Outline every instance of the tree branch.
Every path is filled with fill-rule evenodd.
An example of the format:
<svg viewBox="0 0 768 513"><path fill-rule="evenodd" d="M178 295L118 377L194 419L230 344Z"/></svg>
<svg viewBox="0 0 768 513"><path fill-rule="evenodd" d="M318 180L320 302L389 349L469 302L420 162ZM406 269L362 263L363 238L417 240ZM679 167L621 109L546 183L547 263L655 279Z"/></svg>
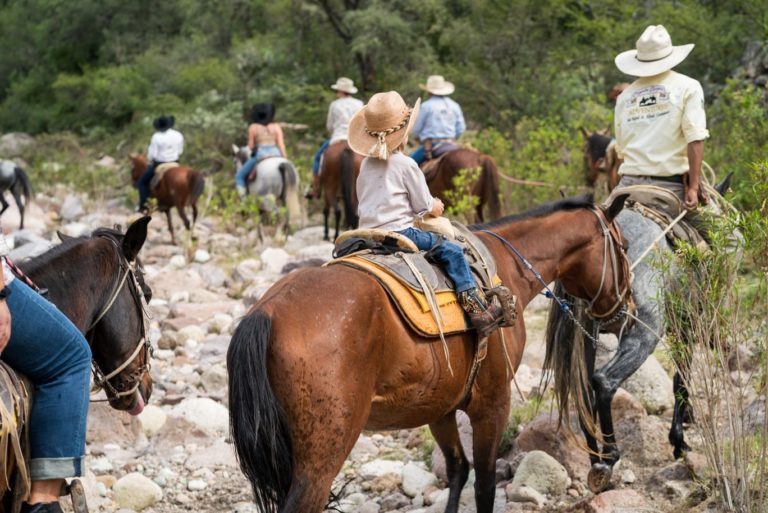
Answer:
<svg viewBox="0 0 768 513"><path fill-rule="evenodd" d="M313 3L315 3L322 8L331 24L337 33L345 43L350 43L352 40L352 36L344 26L340 16L336 13L328 0L313 0Z"/></svg>

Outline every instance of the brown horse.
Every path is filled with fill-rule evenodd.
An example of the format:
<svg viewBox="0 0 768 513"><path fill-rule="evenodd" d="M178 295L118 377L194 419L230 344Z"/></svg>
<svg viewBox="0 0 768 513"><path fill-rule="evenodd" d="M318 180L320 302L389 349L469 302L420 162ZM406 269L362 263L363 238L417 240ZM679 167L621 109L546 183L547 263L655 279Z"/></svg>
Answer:
<svg viewBox="0 0 768 513"><path fill-rule="evenodd" d="M176 208L187 230L192 230L198 214L197 201L204 189L205 185L203 174L184 166L179 166L166 172L157 187L152 190L150 196L156 198L159 210L166 213L172 244L176 243L171 214L171 208ZM133 185L137 186L138 181L147 168L147 161L143 155L131 155L132 167L131 173ZM191 225L185 212L187 205L192 207L192 221Z"/></svg>
<svg viewBox="0 0 768 513"><path fill-rule="evenodd" d="M346 141L339 141L329 146L324 154L320 174L320 181L324 203L323 213L324 217L324 240L329 240L329 218L331 207L334 207L335 231L334 240L338 237L340 229L341 212L339 201L343 203L345 228L356 228L358 224L356 185L356 180L359 174L363 156L353 152Z"/></svg>
<svg viewBox="0 0 768 513"><path fill-rule="evenodd" d="M447 153L437 165L426 173L427 184L433 196L441 198L444 202L447 209L453 205L446 197L446 192L455 188L454 180L462 169L480 168L481 173L471 189L470 194L480 200L475 210L475 222L483 222L485 218L483 212L487 205L490 220L498 219L500 215L499 173L493 158L471 149L460 148Z"/></svg>
<svg viewBox="0 0 768 513"><path fill-rule="evenodd" d="M594 205L591 195L554 202L523 214L473 228L495 257L501 279L518 298L517 325L497 331L489 338L488 353L468 398L463 392L473 361L478 336L472 331L447 337L450 365L433 339L420 337L408 327L382 287L367 273L340 265L295 271L274 285L244 318L233 335L228 352L230 421L240 466L252 485L260 512L318 513L325 507L331 485L362 430L412 429L427 423L446 458L450 492L446 513L457 513L460 492L468 477L469 465L460 443L454 412L460 408L469 415L473 429L477 513L492 513L497 452L510 407L510 380L522 357L526 335L522 311L544 286L510 249L509 240L526 255L546 283L559 278L568 292L591 300L592 312L609 315L627 301L629 275L620 235L613 222L627 197L618 198L607 210ZM506 354L513 368L507 368Z"/></svg>
<svg viewBox="0 0 768 513"><path fill-rule="evenodd" d="M586 183L590 187L594 188L600 175L605 175L606 181L607 192L610 193L618 183L620 178L618 172L621 163L615 150L615 146L611 145L612 138L607 135L608 131L589 132L581 126L580 130L584 140L584 156Z"/></svg>

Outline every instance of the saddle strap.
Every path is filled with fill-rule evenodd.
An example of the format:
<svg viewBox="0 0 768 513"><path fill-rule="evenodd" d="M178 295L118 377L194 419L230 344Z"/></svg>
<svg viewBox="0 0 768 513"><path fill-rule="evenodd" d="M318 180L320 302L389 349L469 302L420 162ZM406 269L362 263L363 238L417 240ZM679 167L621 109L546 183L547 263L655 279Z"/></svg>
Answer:
<svg viewBox="0 0 768 513"><path fill-rule="evenodd" d="M412 260L415 254L408 254L400 252L396 253L407 265L422 288L426 299L436 324L444 351L449 371L453 377L454 373L450 361L450 353L443 333L444 320L442 316L434 290L424 278L423 274L418 270L415 264Z"/></svg>

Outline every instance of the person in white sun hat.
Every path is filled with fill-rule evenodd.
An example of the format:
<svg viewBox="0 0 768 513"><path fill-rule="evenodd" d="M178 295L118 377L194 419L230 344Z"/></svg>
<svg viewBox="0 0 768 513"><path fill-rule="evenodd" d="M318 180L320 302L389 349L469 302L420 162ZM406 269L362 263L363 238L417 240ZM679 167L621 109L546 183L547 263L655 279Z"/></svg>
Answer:
<svg viewBox="0 0 768 513"><path fill-rule="evenodd" d="M329 139L325 140L314 157L312 168L313 180L311 188L306 197L310 199L319 197L320 187L320 171L322 156L331 144L346 140L350 118L363 107L363 102L352 96L358 92L352 79L345 77L341 77L329 87L336 91L336 99L330 104L327 116L326 127L330 135Z"/></svg>
<svg viewBox="0 0 768 513"><path fill-rule="evenodd" d="M354 116L350 122L348 142L352 150L364 156L356 186L358 198L359 228L371 228L397 232L412 240L420 251L430 251L431 257L440 264L453 282L460 305L468 314L473 325L481 336L486 336L499 327L503 319L501 307L487 301L483 292L478 288L460 246L433 233L417 229L413 222L429 214L437 217L443 214L444 206L440 199L432 197L423 173L412 159L402 153L410 131L419 115L420 99L410 109L399 93L391 91L373 95L367 105Z"/></svg>
<svg viewBox="0 0 768 513"><path fill-rule="evenodd" d="M420 88L428 92L430 97L422 104L421 112L413 128L413 136L419 140L420 145L410 156L420 165L425 161L432 158L432 151L437 149L441 145L452 143L464 132L466 127L463 113L459 104L447 96L454 92L455 86L440 75L433 75L428 77L426 84L421 84Z"/></svg>
<svg viewBox="0 0 768 513"><path fill-rule="evenodd" d="M636 48L621 53L615 59L616 66L623 72L638 78L618 96L615 109L615 129L617 154L622 161L619 171L621 178L616 189L632 185L652 185L664 188L676 194L690 214L685 218L705 236L706 221L702 212L697 211L698 204L708 204L708 199L701 186L701 170L705 140L709 135L704 107L704 94L701 84L696 80L671 70L685 59L694 48L693 44L674 46L667 30L661 25L651 25L646 28L636 43Z"/></svg>

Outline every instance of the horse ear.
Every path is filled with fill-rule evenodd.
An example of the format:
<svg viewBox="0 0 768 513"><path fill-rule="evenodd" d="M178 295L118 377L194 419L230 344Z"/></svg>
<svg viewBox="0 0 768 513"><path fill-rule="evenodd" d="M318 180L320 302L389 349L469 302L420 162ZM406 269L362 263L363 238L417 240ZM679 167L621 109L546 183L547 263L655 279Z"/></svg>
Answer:
<svg viewBox="0 0 768 513"><path fill-rule="evenodd" d="M63 242L67 240L74 238L73 237L66 235L60 231L58 230L57 229L56 233L59 238L61 242Z"/></svg>
<svg viewBox="0 0 768 513"><path fill-rule="evenodd" d="M233 144L232 145L232 150L234 155L237 155L239 152L239 147L237 145Z"/></svg>
<svg viewBox="0 0 768 513"><path fill-rule="evenodd" d="M608 136L610 133L611 129L611 125L609 123L600 133L605 136Z"/></svg>
<svg viewBox="0 0 768 513"><path fill-rule="evenodd" d="M585 141L588 141L589 139L589 135L590 135L586 128L582 126L580 126L579 129Z"/></svg>
<svg viewBox="0 0 768 513"><path fill-rule="evenodd" d="M147 226L152 217L149 216L144 216L133 223L129 226L123 239L122 246L122 250L124 255L129 262L133 262L136 258L146 239L147 235Z"/></svg>
<svg viewBox="0 0 768 513"><path fill-rule="evenodd" d="M734 171L728 173L725 179L715 186L715 188L720 195L724 196L729 189L734 175Z"/></svg>
<svg viewBox="0 0 768 513"><path fill-rule="evenodd" d="M621 194L616 196L610 206L605 210L605 214L608 221L612 222L621 211L624 207L627 199L631 195L627 194Z"/></svg>

